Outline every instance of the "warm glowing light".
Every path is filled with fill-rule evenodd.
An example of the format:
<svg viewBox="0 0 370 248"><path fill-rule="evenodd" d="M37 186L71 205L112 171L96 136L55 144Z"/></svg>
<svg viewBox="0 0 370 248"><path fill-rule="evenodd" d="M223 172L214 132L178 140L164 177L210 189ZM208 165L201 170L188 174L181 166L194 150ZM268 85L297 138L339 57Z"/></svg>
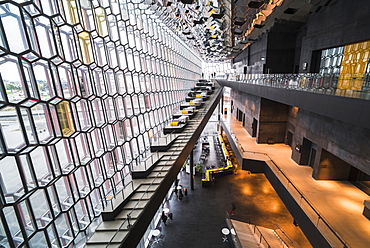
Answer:
<svg viewBox="0 0 370 248"><path fill-rule="evenodd" d="M357 202L350 200L342 198L343 199L338 199L338 205L342 205L343 207L354 212L355 213L362 212L363 210L363 205L358 203L358 200Z"/></svg>

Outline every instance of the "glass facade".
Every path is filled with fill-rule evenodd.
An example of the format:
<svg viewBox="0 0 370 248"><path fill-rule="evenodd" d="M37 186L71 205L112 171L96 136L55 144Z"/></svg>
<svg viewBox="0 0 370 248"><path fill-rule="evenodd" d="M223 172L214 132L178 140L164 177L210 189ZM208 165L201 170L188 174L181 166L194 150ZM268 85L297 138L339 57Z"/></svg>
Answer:
<svg viewBox="0 0 370 248"><path fill-rule="evenodd" d="M159 135L171 116L173 109L178 107L187 92L200 77L202 61L194 52L160 21L151 2L131 0L51 0L29 1L17 0L0 3L0 169L0 247L70 247L84 239L94 227L94 223L109 200L131 183L131 170L148 151L151 137Z"/></svg>

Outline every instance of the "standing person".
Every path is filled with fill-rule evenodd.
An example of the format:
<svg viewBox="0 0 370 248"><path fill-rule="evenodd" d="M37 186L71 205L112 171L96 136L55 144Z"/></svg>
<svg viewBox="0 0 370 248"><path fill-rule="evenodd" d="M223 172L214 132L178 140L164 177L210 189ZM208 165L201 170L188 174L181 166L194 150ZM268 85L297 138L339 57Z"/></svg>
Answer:
<svg viewBox="0 0 370 248"><path fill-rule="evenodd" d="M187 196L187 188L184 188L183 191L184 191L184 195Z"/></svg>
<svg viewBox="0 0 370 248"><path fill-rule="evenodd" d="M233 201L231 204L231 207L230 214L233 215L235 214L236 207Z"/></svg>
<svg viewBox="0 0 370 248"><path fill-rule="evenodd" d="M183 197L183 194L181 190L179 190L178 199L179 200L181 201Z"/></svg>
<svg viewBox="0 0 370 248"><path fill-rule="evenodd" d="M168 215L169 218L172 222L173 218L173 213L171 211Z"/></svg>
<svg viewBox="0 0 370 248"><path fill-rule="evenodd" d="M166 222L168 218L164 212L163 210L162 213L161 218L165 226L167 226Z"/></svg>

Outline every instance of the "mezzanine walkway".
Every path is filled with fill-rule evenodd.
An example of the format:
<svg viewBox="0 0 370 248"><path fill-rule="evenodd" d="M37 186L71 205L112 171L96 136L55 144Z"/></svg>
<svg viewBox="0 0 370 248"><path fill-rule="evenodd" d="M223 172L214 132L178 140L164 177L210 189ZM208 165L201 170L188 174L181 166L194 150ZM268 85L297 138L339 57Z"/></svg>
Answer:
<svg viewBox="0 0 370 248"><path fill-rule="evenodd" d="M303 166L299 165L291 159L291 147L284 144L276 144L272 145L266 144L257 144L255 138L251 137L237 120L229 114L224 120L231 129L233 136L237 138L237 144L245 151L242 155L246 158L268 161L269 159L264 155L254 153L265 153L279 166L281 170L300 191L310 203L339 235L346 243L348 247L356 248L359 247L367 247L370 243L370 221L362 214L364 206L364 200L370 200L369 196L348 181L320 180L316 180L312 178L312 168L308 166ZM319 229L330 242L333 247L343 247L343 245L337 242L330 231L324 227L323 223L304 202L293 188L272 163L268 163L270 167L277 176L288 188L290 194L294 196L301 206L313 221L313 223L318 224Z"/></svg>

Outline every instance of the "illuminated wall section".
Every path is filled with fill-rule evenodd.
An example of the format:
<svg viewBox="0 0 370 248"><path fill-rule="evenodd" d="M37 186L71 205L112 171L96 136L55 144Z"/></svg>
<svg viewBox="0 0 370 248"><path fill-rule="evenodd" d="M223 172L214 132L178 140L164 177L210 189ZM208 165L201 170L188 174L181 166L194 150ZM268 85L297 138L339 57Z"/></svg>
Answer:
<svg viewBox="0 0 370 248"><path fill-rule="evenodd" d="M364 81L364 77L366 72L369 65L370 51L370 41L366 41L364 42L357 43L346 45L344 48L343 58L342 60L340 73L338 81L337 89L345 89L361 91Z"/></svg>
<svg viewBox="0 0 370 248"><path fill-rule="evenodd" d="M97 225L96 221L107 202L131 182L130 172L137 160L148 152L150 138L158 134L200 75L202 62L185 44L160 22L155 13L155 5L148 6L135 0L67 0L19 1L0 2L0 211L0 247L70 247L82 242Z"/></svg>

